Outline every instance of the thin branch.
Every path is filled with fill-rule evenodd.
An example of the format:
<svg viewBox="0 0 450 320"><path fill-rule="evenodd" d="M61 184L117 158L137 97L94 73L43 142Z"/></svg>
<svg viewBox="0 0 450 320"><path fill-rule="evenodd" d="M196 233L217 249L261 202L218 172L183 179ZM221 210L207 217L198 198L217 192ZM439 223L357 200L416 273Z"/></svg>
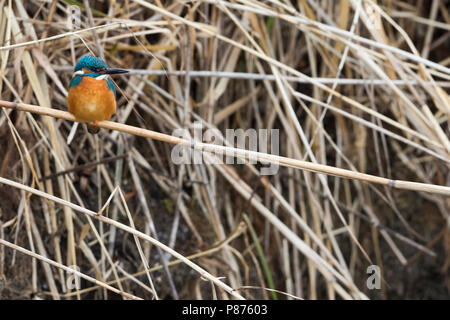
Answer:
<svg viewBox="0 0 450 320"><path fill-rule="evenodd" d="M314 172L362 181L366 182L379 184L399 189L419 191L442 194L450 196L450 187L430 184L399 180L394 180L368 174L311 162L294 159L270 154L242 149L203 143L191 140L180 138L157 132L124 124L111 121L100 121L97 125L101 128L110 129L138 136L144 137L177 145L181 145L205 152L214 152L218 154L253 160L268 162L274 164L279 164L288 167L293 167ZM72 121L76 121L75 117L70 113L60 110L34 105L5 101L0 99L0 106L11 109L15 109Z"/></svg>

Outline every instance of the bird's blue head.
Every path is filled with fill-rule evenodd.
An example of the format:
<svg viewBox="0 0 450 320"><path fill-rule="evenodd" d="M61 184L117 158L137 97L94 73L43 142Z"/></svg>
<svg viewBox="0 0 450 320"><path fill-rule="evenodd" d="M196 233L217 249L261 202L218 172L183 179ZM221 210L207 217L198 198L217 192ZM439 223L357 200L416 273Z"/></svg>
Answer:
<svg viewBox="0 0 450 320"><path fill-rule="evenodd" d="M108 67L106 63L101 59L93 56L83 56L79 61L75 67L74 72L80 71L81 70L86 69L92 72L97 72L106 70Z"/></svg>
<svg viewBox="0 0 450 320"><path fill-rule="evenodd" d="M115 69L109 68L105 62L101 59L93 56L83 56L76 65L74 71L74 76L69 84L69 89L73 87L77 87L83 78L84 77L90 77L95 78L98 80L107 80L108 88L115 93L114 85L111 79L107 79L107 76L113 74L120 74L127 73L127 70L119 69ZM87 70L87 72L84 71Z"/></svg>

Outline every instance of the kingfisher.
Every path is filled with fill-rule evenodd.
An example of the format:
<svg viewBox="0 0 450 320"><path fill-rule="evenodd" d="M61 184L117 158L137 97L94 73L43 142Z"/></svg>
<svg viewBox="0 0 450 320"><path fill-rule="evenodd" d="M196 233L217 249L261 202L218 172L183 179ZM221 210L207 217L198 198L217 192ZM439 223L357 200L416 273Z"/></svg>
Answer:
<svg viewBox="0 0 450 320"><path fill-rule="evenodd" d="M98 121L109 120L116 111L115 87L113 82L108 76L114 74L120 74L127 73L128 70L109 68L107 64L101 59L93 56L83 56L75 66L73 77L69 84L69 89L67 101L68 105L68 111L73 114L78 122L86 122L91 133L98 133Z"/></svg>

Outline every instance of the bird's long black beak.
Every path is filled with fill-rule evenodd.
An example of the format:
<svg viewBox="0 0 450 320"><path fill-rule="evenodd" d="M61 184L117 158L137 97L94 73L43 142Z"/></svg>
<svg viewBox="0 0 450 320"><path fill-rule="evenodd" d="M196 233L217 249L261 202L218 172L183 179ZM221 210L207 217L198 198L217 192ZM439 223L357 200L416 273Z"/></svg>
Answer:
<svg viewBox="0 0 450 320"><path fill-rule="evenodd" d="M109 68L107 69L106 69L101 73L106 74L122 74L130 72L128 70L120 69L115 69Z"/></svg>

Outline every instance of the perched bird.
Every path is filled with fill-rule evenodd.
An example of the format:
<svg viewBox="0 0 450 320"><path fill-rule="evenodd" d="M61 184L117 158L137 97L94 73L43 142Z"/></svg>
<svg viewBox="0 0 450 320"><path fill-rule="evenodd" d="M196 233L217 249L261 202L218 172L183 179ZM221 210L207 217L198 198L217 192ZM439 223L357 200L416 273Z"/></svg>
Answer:
<svg viewBox="0 0 450 320"><path fill-rule="evenodd" d="M114 69L108 68L107 64L102 59L92 56L83 56L79 61L75 67L73 77L69 84L69 91L67 100L68 104L68 111L74 115L77 121L82 122L86 122L91 133L98 133L98 121L109 120L116 111L116 102L115 95L116 91L112 80L107 76L113 74L120 74L127 73L127 70L119 69Z"/></svg>

